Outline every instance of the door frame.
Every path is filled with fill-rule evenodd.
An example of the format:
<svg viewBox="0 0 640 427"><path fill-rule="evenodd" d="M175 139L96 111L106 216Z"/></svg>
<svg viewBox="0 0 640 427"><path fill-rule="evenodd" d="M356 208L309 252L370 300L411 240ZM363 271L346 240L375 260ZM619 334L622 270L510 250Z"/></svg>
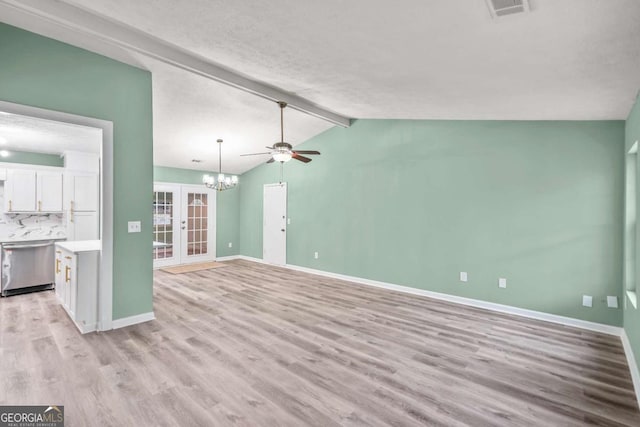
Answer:
<svg viewBox="0 0 640 427"><path fill-rule="evenodd" d="M216 233L217 211L217 191L208 188L203 185L192 185L184 184L180 186L181 188L180 221L189 221L184 216L184 210L188 207L183 203L186 201L185 194L189 192L206 193L209 200L208 204L207 229L207 254L203 255L189 257L185 254L186 242L186 233L182 233L182 228L180 231L180 264L184 265L202 262L215 261L216 257Z"/></svg>
<svg viewBox="0 0 640 427"><path fill-rule="evenodd" d="M154 182L153 193L160 191L173 193L173 218L172 222L173 230L173 237L172 242L174 255L171 258L153 259L153 268L160 268L180 264L180 233L179 228L181 201L181 193L182 193L180 184L164 183L160 183ZM153 225L155 228L155 223Z"/></svg>
<svg viewBox="0 0 640 427"><path fill-rule="evenodd" d="M102 130L100 165L100 239L101 243L99 277L98 298L98 318L97 331L113 330L113 236L114 232L113 225L113 183L114 179L113 136L113 122L104 120L50 110L19 104L4 101L0 101L0 110L15 114L71 124L97 128Z"/></svg>
<svg viewBox="0 0 640 427"><path fill-rule="evenodd" d="M279 182L281 183L264 184L263 189L263 235L262 233L263 241L263 261L273 265L285 266L287 263L287 238L288 198L288 188L286 182ZM281 264L267 261L265 258L265 254L266 238L267 233L265 231L266 225L265 216L266 190L270 187L280 187L284 188L285 193L284 204L284 215L282 227L283 227L285 235L284 242L284 246L283 263Z"/></svg>
<svg viewBox="0 0 640 427"><path fill-rule="evenodd" d="M175 256L171 258L167 261L163 260L153 260L153 268L157 269L170 266L191 264L201 262L216 261L217 243L216 237L217 233L217 192L202 185L186 184L167 182L154 182L154 186L153 191L174 191L173 243ZM189 190L200 193L207 193L209 199L208 222L208 236L207 241L208 253L204 256L189 259L184 256L183 251L183 235L180 222L182 221L183 211L182 201L184 192Z"/></svg>

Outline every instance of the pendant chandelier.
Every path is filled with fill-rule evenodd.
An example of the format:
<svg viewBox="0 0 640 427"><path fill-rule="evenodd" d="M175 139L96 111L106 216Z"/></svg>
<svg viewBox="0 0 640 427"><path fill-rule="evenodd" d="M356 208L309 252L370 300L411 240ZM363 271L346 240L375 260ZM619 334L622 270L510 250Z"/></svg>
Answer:
<svg viewBox="0 0 640 427"><path fill-rule="evenodd" d="M206 187L218 191L228 190L237 186L239 181L238 176L234 175L230 176L225 176L222 172L221 147L223 140L218 138L217 142L219 145L219 172L217 178L212 175L207 174L203 176L203 182Z"/></svg>

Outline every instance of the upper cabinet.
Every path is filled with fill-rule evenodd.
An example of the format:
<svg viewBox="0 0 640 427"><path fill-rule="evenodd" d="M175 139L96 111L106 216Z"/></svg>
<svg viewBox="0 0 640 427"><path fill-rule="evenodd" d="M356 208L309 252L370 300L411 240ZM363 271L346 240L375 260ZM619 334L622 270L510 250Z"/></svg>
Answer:
<svg viewBox="0 0 640 427"><path fill-rule="evenodd" d="M63 197L62 172L50 171L39 171L27 169L11 169L7 171L7 177L5 185L4 208L5 212L61 212L63 207L62 203Z"/></svg>

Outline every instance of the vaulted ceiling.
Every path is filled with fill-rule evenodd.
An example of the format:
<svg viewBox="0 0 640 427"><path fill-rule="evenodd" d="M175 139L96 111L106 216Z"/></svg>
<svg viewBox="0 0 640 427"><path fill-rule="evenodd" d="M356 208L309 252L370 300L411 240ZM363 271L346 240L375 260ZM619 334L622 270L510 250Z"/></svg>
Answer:
<svg viewBox="0 0 640 427"><path fill-rule="evenodd" d="M484 0L404 0L397 2L378 0L327 0L318 2L286 0L247 0L234 2L215 0L164 0L142 1L116 0L66 0L49 6L48 15L55 15L53 8L72 6L127 27L252 80L302 98L333 113L352 118L536 120L593 120L626 118L640 85L640 2L636 0L530 0L531 11L493 19ZM228 172L241 173L266 159L239 157L239 153L259 151L279 138L278 108L273 102L226 85L202 75L155 59L131 49L105 53L153 71L154 89L154 155L156 164L207 169L217 168L215 139L223 137L223 164ZM295 145L333 126L330 122L287 108L285 119L285 139ZM2 13L0 19L87 48L86 31L75 36ZM43 6L36 0L0 0L1 5L37 10ZM193 158L203 158L207 162L193 165Z"/></svg>

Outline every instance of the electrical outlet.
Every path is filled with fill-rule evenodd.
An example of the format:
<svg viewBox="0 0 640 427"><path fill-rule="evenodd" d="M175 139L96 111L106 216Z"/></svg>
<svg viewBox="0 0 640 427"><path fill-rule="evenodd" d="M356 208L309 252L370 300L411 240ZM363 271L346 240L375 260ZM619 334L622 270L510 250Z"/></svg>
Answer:
<svg viewBox="0 0 640 427"><path fill-rule="evenodd" d="M498 286L501 288L506 288L507 286L507 279L505 278L499 278L498 281Z"/></svg>
<svg viewBox="0 0 640 427"><path fill-rule="evenodd" d="M460 273L459 277L461 282L467 282L468 280L468 276L467 272L460 272Z"/></svg>
<svg viewBox="0 0 640 427"><path fill-rule="evenodd" d="M141 221L129 221L128 224L128 233L137 233L141 232Z"/></svg>
<svg viewBox="0 0 640 427"><path fill-rule="evenodd" d="M318 252L314 252L314 258L317 259L319 258L319 254Z"/></svg>
<svg viewBox="0 0 640 427"><path fill-rule="evenodd" d="M232 242L229 242L228 245L229 248L232 248Z"/></svg>
<svg viewBox="0 0 640 427"><path fill-rule="evenodd" d="M593 303L593 296L583 295L582 300L582 305L586 307L592 307Z"/></svg>

